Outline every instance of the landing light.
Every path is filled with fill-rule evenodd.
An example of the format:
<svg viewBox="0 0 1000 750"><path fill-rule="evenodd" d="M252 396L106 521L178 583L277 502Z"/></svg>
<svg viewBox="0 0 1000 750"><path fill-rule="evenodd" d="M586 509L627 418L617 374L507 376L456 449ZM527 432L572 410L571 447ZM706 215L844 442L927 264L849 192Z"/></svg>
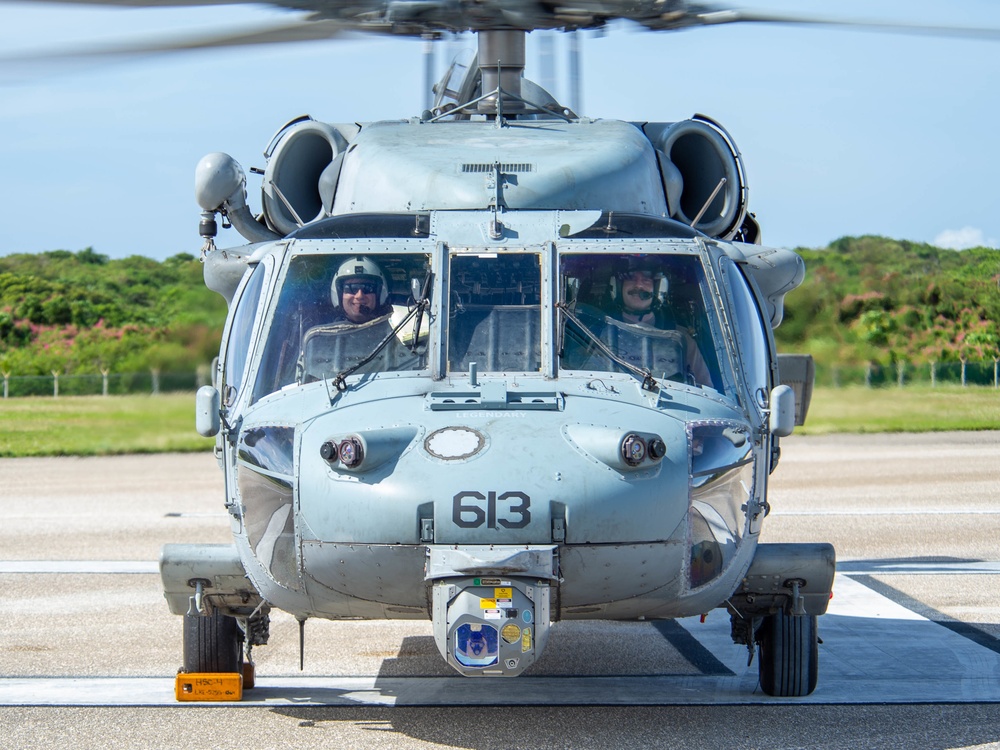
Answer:
<svg viewBox="0 0 1000 750"><path fill-rule="evenodd" d="M646 442L641 436L634 434L628 434L622 442L622 456L625 462L630 466L638 466L646 456L647 452L647 446Z"/></svg>
<svg viewBox="0 0 1000 750"><path fill-rule="evenodd" d="M338 451L341 463L347 468L355 468L363 461L363 450L359 439L353 437L344 440L340 443Z"/></svg>

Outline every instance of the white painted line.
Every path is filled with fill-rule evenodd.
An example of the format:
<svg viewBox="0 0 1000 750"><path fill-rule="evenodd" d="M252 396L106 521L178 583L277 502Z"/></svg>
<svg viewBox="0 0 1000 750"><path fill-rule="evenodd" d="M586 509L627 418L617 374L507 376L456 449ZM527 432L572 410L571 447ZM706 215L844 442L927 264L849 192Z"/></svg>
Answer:
<svg viewBox="0 0 1000 750"><path fill-rule="evenodd" d="M950 674L921 677L884 675L873 678L821 673L818 690L806 698L783 699L766 696L758 689L756 669L737 676L516 677L516 690L498 690L494 680L444 677L380 678L376 677L260 677L256 689L245 691L242 702L178 703L173 696L173 678L0 678L0 706L285 706L460 706L671 705L836 704L840 705L938 703L1000 703L1000 687L995 676L983 675L973 680Z"/></svg>
<svg viewBox="0 0 1000 750"><path fill-rule="evenodd" d="M38 560L26 560L22 561L0 561L0 574L147 574L159 574L159 564L155 561L67 560L61 561Z"/></svg>
<svg viewBox="0 0 1000 750"><path fill-rule="evenodd" d="M891 574L922 575L1000 575L1000 562L981 561L899 561L860 560L856 561L837 561L837 574L846 576L865 575L887 575Z"/></svg>
<svg viewBox="0 0 1000 750"><path fill-rule="evenodd" d="M729 617L722 610L712 610L704 624L692 617L679 621L699 642L733 671L733 675L691 675L580 677L524 676L499 683L495 680L454 677L351 677L257 676L257 688L245 692L239 706L470 706L636 705L865 704L923 704L1000 703L1000 654L925 618L849 578L838 578L829 613L820 619L820 672L818 689L808 698L782 699L766 696L758 689L757 664L747 667L747 649L731 641ZM175 701L173 675L160 677L0 678L0 706L188 706ZM198 706L234 706L230 703L203 703Z"/></svg>
<svg viewBox="0 0 1000 750"><path fill-rule="evenodd" d="M786 702L843 704L1000 702L1000 654L923 617L846 576L837 576L828 613L818 619L821 638L818 687L811 696ZM756 654L753 666L747 667L747 648L731 641L729 616L721 610L713 610L703 625L693 617L678 621L708 650L735 672L744 685L755 686L757 679ZM752 702L770 702L774 700L757 698Z"/></svg>
<svg viewBox="0 0 1000 750"><path fill-rule="evenodd" d="M929 620L898 603L857 582L848 578L838 580L835 584L833 597L828 608L828 614L846 619L883 620L891 620L894 624L906 621L926 623L932 625ZM821 623L826 623L826 619L821 619Z"/></svg>

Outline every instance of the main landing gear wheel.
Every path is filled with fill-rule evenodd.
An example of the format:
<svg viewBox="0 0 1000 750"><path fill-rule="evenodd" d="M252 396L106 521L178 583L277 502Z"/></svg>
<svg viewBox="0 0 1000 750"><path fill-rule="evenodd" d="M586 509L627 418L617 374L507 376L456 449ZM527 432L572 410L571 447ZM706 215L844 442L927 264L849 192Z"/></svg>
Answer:
<svg viewBox="0 0 1000 750"><path fill-rule="evenodd" d="M243 673L243 634L235 618L223 615L214 610L210 616L185 615L183 641L184 650L183 671L190 673Z"/></svg>
<svg viewBox="0 0 1000 750"><path fill-rule="evenodd" d="M757 633L759 648L759 673L761 688L769 695L779 697L801 697L811 694L816 687L818 674L818 650L817 617L808 615L792 616L782 611L765 617Z"/></svg>

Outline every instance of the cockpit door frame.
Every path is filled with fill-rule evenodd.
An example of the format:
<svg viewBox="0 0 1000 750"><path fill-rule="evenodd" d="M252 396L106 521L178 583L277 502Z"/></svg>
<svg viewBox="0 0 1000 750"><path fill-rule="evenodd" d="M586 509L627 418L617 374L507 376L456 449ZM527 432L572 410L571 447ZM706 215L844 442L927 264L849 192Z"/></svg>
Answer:
<svg viewBox="0 0 1000 750"><path fill-rule="evenodd" d="M234 296L222 337L219 366L219 385L222 407L230 423L243 412L246 406L256 367L255 358L255 350L264 335L264 322L261 317L263 308L270 306L265 303L270 297L270 291L276 276L275 270L276 264L272 255L268 255L252 266L248 268ZM227 376L229 367L234 323L241 311L240 306L249 300L244 300L246 290L254 276L258 271L264 274L250 322L251 332L248 342L240 387L230 400L227 396L227 391L230 387Z"/></svg>

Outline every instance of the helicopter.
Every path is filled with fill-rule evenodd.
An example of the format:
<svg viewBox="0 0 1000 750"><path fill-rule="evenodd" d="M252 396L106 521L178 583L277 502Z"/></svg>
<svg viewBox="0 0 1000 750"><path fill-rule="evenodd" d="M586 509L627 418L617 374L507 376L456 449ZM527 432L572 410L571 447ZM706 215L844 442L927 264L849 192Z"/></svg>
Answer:
<svg viewBox="0 0 1000 750"><path fill-rule="evenodd" d="M563 619L643 620L697 615L722 605L731 613L734 640L759 653L761 684L773 696L812 693L818 674L817 622L831 596L836 557L829 544L757 545L767 506L767 476L777 463L779 438L791 433L795 419L795 393L779 381L771 328L781 320L783 296L803 279L803 262L791 252L755 245L760 230L746 206L746 178L739 152L722 126L702 116L675 123L636 124L581 118L523 76L525 32L498 18L478 22L479 54L439 83L434 109L408 120L357 125L294 119L268 145L260 216L246 204L246 175L231 156L209 153L195 170L207 284L231 303L215 384L198 391L198 431L216 438L234 536L233 546L167 545L160 566L170 610L185 617L185 672L234 672L268 637L268 611L275 606L298 617L429 619L443 660L469 677L518 676L542 657L552 621ZM220 213L250 244L220 251L214 242ZM669 331L629 314L630 294L650 311L671 311ZM351 293L370 296L363 321L346 317Z"/></svg>
<svg viewBox="0 0 1000 750"><path fill-rule="evenodd" d="M670 123L587 119L525 77L525 36L530 30L597 28L619 17L658 31L737 22L807 22L671 0L627 5L607 1L558 6L529 3L294 3L315 12L315 22L282 29L278 36L357 30L421 36L472 30L478 37L478 54L455 65L437 86L433 106L413 118L369 123L328 123L301 116L283 125L266 147L259 210L251 209L247 174L234 158L218 151L204 157L194 172L206 284L230 303L213 383L196 394L196 429L215 438L233 544L165 545L159 565L169 611L184 618L184 674L236 673L253 682L253 649L269 642L269 611L279 609L299 619L429 619L441 658L465 677L518 677L543 657L551 623L561 620L653 620L694 616L720 607L730 615L733 640L757 660L763 692L786 697L809 695L818 681L818 624L831 596L836 564L831 544L762 544L769 476L780 462L780 441L804 420L811 376L806 362L797 392L782 380L772 331L782 321L784 296L801 283L805 266L793 251L767 247L748 203L748 181L741 153L724 127L703 114ZM241 246L218 248L219 220L246 240Z"/></svg>

